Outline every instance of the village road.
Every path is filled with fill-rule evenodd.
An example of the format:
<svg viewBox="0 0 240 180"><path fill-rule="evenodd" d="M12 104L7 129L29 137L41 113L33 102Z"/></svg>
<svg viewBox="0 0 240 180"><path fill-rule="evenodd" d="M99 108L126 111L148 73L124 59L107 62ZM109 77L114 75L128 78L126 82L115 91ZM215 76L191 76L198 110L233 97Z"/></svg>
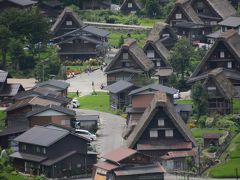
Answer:
<svg viewBox="0 0 240 180"><path fill-rule="evenodd" d="M119 116L112 114L90 110L88 110L76 109L76 111L77 115L82 114L98 114L100 117L100 127L98 133L99 137L97 137L97 141L92 143L96 144L96 149L100 156L101 156L111 151L120 147L124 144L124 141L122 137L122 134L126 121L125 119Z"/></svg>

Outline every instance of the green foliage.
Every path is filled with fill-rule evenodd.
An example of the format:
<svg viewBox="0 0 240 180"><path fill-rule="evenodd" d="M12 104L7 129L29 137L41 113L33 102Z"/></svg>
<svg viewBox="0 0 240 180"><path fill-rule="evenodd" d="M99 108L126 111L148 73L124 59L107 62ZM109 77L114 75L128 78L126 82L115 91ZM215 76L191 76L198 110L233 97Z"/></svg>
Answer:
<svg viewBox="0 0 240 180"><path fill-rule="evenodd" d="M207 116L200 116L200 117L198 121L198 126L201 128L205 128L205 124L207 119Z"/></svg>
<svg viewBox="0 0 240 180"><path fill-rule="evenodd" d="M5 123L6 113L5 111L0 111L0 129L3 129L5 127Z"/></svg>
<svg viewBox="0 0 240 180"><path fill-rule="evenodd" d="M192 87L191 93L191 97L193 101L193 111L197 118L198 120L200 116L205 115L206 115L207 111L208 101L207 93L206 90L205 90L200 82L195 83Z"/></svg>
<svg viewBox="0 0 240 180"><path fill-rule="evenodd" d="M190 71L191 60L195 55L195 51L193 47L189 44L188 39L184 38L180 38L173 48L170 53L170 61L173 68L177 75L177 76L181 75L181 80L184 80L185 78L186 73Z"/></svg>
<svg viewBox="0 0 240 180"><path fill-rule="evenodd" d="M149 17L155 17L160 15L160 10L159 1L157 0L150 0L146 1L145 5L146 13Z"/></svg>
<svg viewBox="0 0 240 180"><path fill-rule="evenodd" d="M218 148L216 146L212 146L208 148L208 152L211 153L212 153L216 152Z"/></svg>
<svg viewBox="0 0 240 180"><path fill-rule="evenodd" d="M202 138L203 136L203 134L208 133L223 133L226 131L221 129L215 128L194 128L191 130L194 137L197 138Z"/></svg>

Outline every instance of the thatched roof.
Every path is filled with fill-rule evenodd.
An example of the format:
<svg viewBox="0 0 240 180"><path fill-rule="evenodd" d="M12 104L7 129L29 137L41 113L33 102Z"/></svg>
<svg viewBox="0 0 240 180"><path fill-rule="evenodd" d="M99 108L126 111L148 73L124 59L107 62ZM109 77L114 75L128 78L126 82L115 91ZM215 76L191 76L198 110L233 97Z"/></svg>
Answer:
<svg viewBox="0 0 240 180"><path fill-rule="evenodd" d="M190 81L192 82L194 78L200 75L199 73L201 69L202 69L204 65L208 60L217 47L219 43L223 42L226 47L226 49L230 51L236 60L240 63L240 36L236 30L231 29L221 34L216 40L214 44L208 52L204 57L201 62L197 67L191 76L189 80ZM207 71L204 73L208 73Z"/></svg>
<svg viewBox="0 0 240 180"><path fill-rule="evenodd" d="M206 0L210 5L222 19L225 19L229 17L230 16L235 16L237 13L235 9L231 4L229 1L230 0Z"/></svg>
<svg viewBox="0 0 240 180"><path fill-rule="evenodd" d="M224 98L230 100L234 97L237 96L237 93L235 88L231 82L224 74L224 69L222 68L216 68L208 73L208 78L204 81L203 85L206 87L209 80L212 80L216 86L218 90Z"/></svg>
<svg viewBox="0 0 240 180"><path fill-rule="evenodd" d="M128 53L132 58L140 67L143 71L147 72L154 68L153 64L148 58L144 52L143 49L137 46L136 41L135 39L127 39L124 43L121 48L115 56L111 62L108 66L105 71L107 72L111 70L111 69L115 63L115 62L119 60L120 55L123 53L123 49L128 51Z"/></svg>
<svg viewBox="0 0 240 180"><path fill-rule="evenodd" d="M75 23L77 24L78 28L81 28L85 26L84 24L78 15L71 9L67 7L66 7L58 17L56 21L51 28L50 32L51 31L54 35L56 33L61 26L67 16L70 16Z"/></svg>
<svg viewBox="0 0 240 180"><path fill-rule="evenodd" d="M128 6L128 3L132 2L134 4L135 4L139 11L140 10L144 7L142 7L142 2L141 4L140 0L132 0L129 2L129 0L124 0L124 1L121 6L120 9L121 11L122 9L123 8Z"/></svg>
<svg viewBox="0 0 240 180"><path fill-rule="evenodd" d="M171 120L175 126L177 128L184 138L186 142L192 142L195 146L196 144L195 140L194 138L179 114L177 112L173 104L169 98L167 97L166 93L156 93L152 101L148 107L146 109L139 122L136 126L133 131L128 138L126 142L127 147L132 148L136 145L139 139L155 115L158 111L159 107L162 107Z"/></svg>
<svg viewBox="0 0 240 180"><path fill-rule="evenodd" d="M168 24L160 22L159 22L155 23L155 24L149 34L148 37L147 41L152 41L154 42L159 40L160 39L160 35L162 31L166 28L170 29L170 26Z"/></svg>

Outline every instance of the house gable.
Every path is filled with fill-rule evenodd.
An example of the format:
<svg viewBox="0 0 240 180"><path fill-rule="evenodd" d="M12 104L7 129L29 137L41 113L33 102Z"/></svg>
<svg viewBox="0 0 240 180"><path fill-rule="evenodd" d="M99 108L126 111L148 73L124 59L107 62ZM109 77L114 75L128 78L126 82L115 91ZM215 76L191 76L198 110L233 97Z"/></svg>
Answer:
<svg viewBox="0 0 240 180"><path fill-rule="evenodd" d="M138 4L137 0L125 0L122 5L120 9L122 12L127 13L135 13L140 10L140 7L141 9L139 2Z"/></svg>

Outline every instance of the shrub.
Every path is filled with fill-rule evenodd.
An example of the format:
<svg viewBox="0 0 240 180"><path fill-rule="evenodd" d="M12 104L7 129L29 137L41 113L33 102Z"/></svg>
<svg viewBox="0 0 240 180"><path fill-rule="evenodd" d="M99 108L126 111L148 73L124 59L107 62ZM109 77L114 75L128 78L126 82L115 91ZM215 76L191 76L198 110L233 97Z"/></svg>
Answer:
<svg viewBox="0 0 240 180"><path fill-rule="evenodd" d="M205 127L209 128L213 127L214 122L214 118L210 117L208 117L205 122Z"/></svg>
<svg viewBox="0 0 240 180"><path fill-rule="evenodd" d="M218 148L216 146L212 146L208 148L208 152L211 153L212 153L216 152Z"/></svg>
<svg viewBox="0 0 240 180"><path fill-rule="evenodd" d="M198 124L200 128L204 128L205 127L206 119L207 121L207 116L200 116L199 121L198 119Z"/></svg>

